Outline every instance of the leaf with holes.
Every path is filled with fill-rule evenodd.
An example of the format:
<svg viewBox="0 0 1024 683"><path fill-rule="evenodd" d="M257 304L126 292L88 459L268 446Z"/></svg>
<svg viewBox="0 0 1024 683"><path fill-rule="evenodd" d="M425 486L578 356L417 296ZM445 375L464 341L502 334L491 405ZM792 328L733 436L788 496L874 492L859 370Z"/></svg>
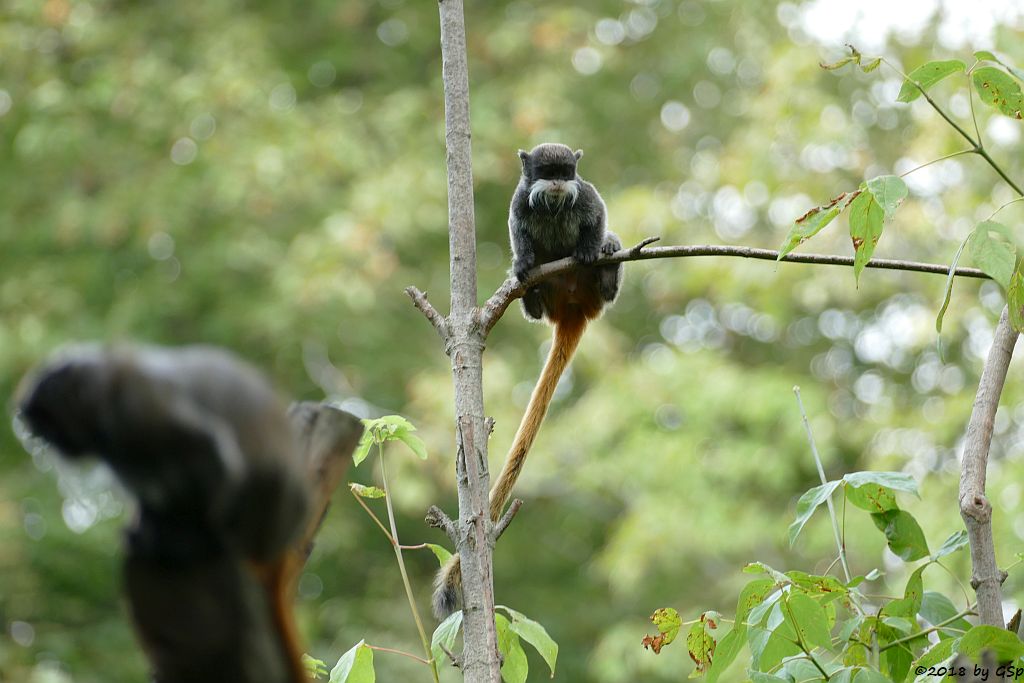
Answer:
<svg viewBox="0 0 1024 683"><path fill-rule="evenodd" d="M1024 95L1019 84L1009 75L997 67L982 67L975 70L972 75L972 81L982 101L1005 115L1018 120L1024 119Z"/></svg>
<svg viewBox="0 0 1024 683"><path fill-rule="evenodd" d="M710 665L716 649L716 641L708 632L703 622L699 621L691 626L687 636L687 647L689 655L696 665L696 672L704 673Z"/></svg>
<svg viewBox="0 0 1024 683"><path fill-rule="evenodd" d="M872 255L882 233L885 213L873 194L869 192L863 192L853 200L850 206L849 226L851 239L855 250L854 269L855 278L859 285L859 277Z"/></svg>
<svg viewBox="0 0 1024 683"><path fill-rule="evenodd" d="M352 492L356 495L363 498L374 499L386 497L386 492L378 487L374 486L368 486L353 482L350 482L349 485Z"/></svg>
<svg viewBox="0 0 1024 683"><path fill-rule="evenodd" d="M921 96L921 89L925 90L954 73L965 71L966 67L965 63L959 60L942 60L940 61L931 61L916 68L908 76L908 80L904 81L896 100L902 102L910 102Z"/></svg>
<svg viewBox="0 0 1024 683"><path fill-rule="evenodd" d="M802 243L819 232L831 222L858 194L859 192L843 193L833 199L825 205L813 208L795 221L780 250L778 258L780 260Z"/></svg>
<svg viewBox="0 0 1024 683"><path fill-rule="evenodd" d="M881 513L873 513L871 516L877 528L883 532L886 537L890 550L905 561L912 561L920 559L929 554L927 543L923 532L916 520L910 513L902 510L894 510Z"/></svg>

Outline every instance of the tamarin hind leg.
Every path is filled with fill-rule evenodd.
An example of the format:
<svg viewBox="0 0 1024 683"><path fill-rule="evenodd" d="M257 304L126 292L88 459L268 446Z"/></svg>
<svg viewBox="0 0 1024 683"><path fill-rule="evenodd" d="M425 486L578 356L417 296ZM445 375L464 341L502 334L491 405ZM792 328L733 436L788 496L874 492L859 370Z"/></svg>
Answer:
<svg viewBox="0 0 1024 683"><path fill-rule="evenodd" d="M539 288L533 287L527 291L521 299L521 303L524 314L528 319L537 320L541 319L544 313L543 302Z"/></svg>
<svg viewBox="0 0 1024 683"><path fill-rule="evenodd" d="M599 266L598 286L601 297L606 302L613 302L618 295L621 284L623 267L621 263ZM601 249L603 255L610 255L621 249L621 241L613 232L607 231Z"/></svg>

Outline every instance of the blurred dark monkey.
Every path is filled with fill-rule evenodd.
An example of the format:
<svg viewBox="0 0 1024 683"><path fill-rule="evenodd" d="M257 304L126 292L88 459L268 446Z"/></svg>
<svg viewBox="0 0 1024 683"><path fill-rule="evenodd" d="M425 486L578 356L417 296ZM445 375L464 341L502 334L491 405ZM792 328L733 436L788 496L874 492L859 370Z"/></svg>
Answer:
<svg viewBox="0 0 1024 683"><path fill-rule="evenodd" d="M225 660L251 650L240 666L252 672L236 671L240 680L272 683L306 681L287 591L302 560L291 547L303 530L309 502L304 466L286 410L258 371L222 350L199 346L174 349L132 345L82 346L65 349L28 376L18 393L19 414L32 434L46 440L70 460L91 454L106 462L138 502L138 516L127 537L126 583L135 621L161 682L219 680L231 671ZM271 622L280 634L277 652L268 636Z"/></svg>

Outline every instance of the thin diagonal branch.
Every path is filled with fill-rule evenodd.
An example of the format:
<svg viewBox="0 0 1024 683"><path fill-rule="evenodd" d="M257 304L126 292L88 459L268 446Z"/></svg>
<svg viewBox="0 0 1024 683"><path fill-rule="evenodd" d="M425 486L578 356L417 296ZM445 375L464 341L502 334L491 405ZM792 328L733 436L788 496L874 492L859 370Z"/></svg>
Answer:
<svg viewBox="0 0 1024 683"><path fill-rule="evenodd" d="M636 246L621 250L598 260L595 265L638 260L708 256L736 257L763 260L826 265L853 266L855 258L838 255L791 253L779 260L779 252L775 250L729 245L678 245L658 247L646 247L654 238L648 238ZM566 258L544 264L532 270L527 281L523 284L513 277L508 278L488 300L481 309L481 324L486 334L490 330L512 302L523 295L527 288L555 275L568 271L577 266L574 259ZM865 265L870 268L909 271L949 275L949 265L889 259L873 259ZM956 276L983 279L991 279L983 271L973 268L957 268L953 271Z"/></svg>
<svg viewBox="0 0 1024 683"><path fill-rule="evenodd" d="M408 286L404 291L412 300L415 307L421 311L427 319L433 326L441 338L445 343L449 340L451 333L447 319L439 312L434 308L432 304L428 301L426 293L413 286Z"/></svg>

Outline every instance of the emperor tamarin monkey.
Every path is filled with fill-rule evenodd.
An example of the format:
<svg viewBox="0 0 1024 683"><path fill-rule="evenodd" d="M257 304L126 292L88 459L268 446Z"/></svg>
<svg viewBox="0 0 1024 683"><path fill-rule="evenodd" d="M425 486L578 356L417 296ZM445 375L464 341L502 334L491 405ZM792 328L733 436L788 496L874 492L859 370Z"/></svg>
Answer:
<svg viewBox="0 0 1024 683"><path fill-rule="evenodd" d="M252 575L266 593L252 618L274 625L279 643L268 642L264 669L242 679L266 681L306 681L286 589L293 572L301 563L291 545L303 531L308 505L308 492L304 465L285 409L261 374L224 351L209 347L167 348L123 345L110 347L79 346L64 350L29 376L19 393L19 414L31 433L49 442L68 459L92 454L105 461L138 502L138 518L129 533L126 579L129 594L139 586L154 595L133 602L133 613L159 677L161 660L173 671L189 673L168 676L167 680L223 681L215 650L222 645L228 653L237 634L222 621L204 651L188 653L196 661L176 661L172 645L185 640L170 613L165 627L147 615L161 599L158 580L146 584L150 578L191 576L190 572L219 571L226 567L252 567ZM193 629L215 628L198 622Z"/></svg>
<svg viewBox="0 0 1024 683"><path fill-rule="evenodd" d="M622 248L619 238L606 228L606 206L596 188L577 174L577 163L583 154L561 144L544 143L527 152L520 150L522 173L511 202L508 221L513 257L512 272L524 284L530 270L538 265L571 256L582 266L589 266L602 256L611 254ZM545 320L554 327L552 346L502 469L490 493L489 512L493 522L499 519L543 420L560 377L571 360L588 322L600 316L605 307L616 299L622 280L622 265L618 263L593 267L581 267L547 279L529 288L522 298L522 308L528 320ZM461 574L457 554L439 573L435 583L434 612L439 619L461 607Z"/></svg>

